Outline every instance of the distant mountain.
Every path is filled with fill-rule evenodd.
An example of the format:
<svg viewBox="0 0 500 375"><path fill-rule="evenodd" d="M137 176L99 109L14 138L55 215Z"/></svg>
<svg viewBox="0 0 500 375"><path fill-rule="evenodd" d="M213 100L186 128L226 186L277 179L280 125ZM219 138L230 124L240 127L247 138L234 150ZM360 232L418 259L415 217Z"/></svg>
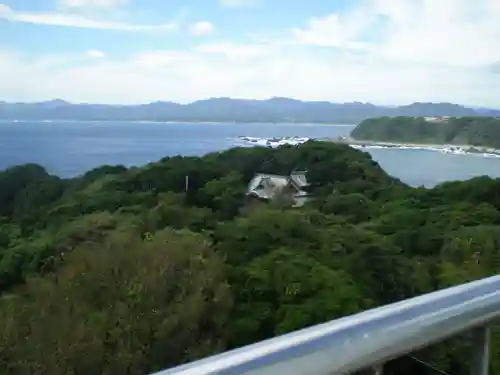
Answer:
<svg viewBox="0 0 500 375"><path fill-rule="evenodd" d="M353 102L349 103L334 103L323 101L311 101L307 102L288 98L275 97L267 100L253 100L222 98L212 98L193 102L189 104L182 104L160 101L147 104L135 105L74 104L60 99L36 103L12 103L0 102L0 120L134 120L157 121L186 121L199 122L203 121L222 122L310 122L333 123L358 123L367 118L386 116L392 117L399 116L500 116L500 110L488 109L474 109L451 103L415 103L408 105L393 107L378 106L368 103Z"/></svg>
<svg viewBox="0 0 500 375"><path fill-rule="evenodd" d="M481 108L477 108L475 109L480 115L487 116L500 117L500 110L496 109Z"/></svg>

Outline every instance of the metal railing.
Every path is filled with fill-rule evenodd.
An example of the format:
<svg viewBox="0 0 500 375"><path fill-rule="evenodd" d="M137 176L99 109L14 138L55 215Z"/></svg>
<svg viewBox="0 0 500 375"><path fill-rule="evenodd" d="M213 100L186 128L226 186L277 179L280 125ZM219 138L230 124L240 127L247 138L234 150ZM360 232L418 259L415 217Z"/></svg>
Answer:
<svg viewBox="0 0 500 375"><path fill-rule="evenodd" d="M372 367L377 374L382 374L383 364L390 360L462 332L473 330L473 351L471 359L472 375L487 375L489 363L490 333L488 324L500 316L500 276L494 276L409 299L280 336L174 368L156 373L155 375L283 375L341 375Z"/></svg>

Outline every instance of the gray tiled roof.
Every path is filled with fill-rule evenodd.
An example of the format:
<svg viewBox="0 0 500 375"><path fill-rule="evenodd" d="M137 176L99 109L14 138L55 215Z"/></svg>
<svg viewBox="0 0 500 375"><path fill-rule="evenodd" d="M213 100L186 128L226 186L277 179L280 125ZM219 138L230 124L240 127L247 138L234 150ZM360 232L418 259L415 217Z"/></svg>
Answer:
<svg viewBox="0 0 500 375"><path fill-rule="evenodd" d="M256 195L258 197L262 199L271 199L286 186L291 183L297 190L296 194L292 194L292 197L296 203L295 206L302 206L309 198L307 193L300 188L308 185L305 172L301 171L295 171L288 176L269 174L261 174L263 173L256 174L249 184L248 189L248 194Z"/></svg>

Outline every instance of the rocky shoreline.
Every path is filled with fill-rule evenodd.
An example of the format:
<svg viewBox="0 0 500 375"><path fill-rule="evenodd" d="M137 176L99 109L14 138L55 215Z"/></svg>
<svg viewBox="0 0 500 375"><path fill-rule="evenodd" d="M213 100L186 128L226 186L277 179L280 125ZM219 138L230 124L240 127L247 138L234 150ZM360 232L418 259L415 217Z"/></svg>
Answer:
<svg viewBox="0 0 500 375"><path fill-rule="evenodd" d="M333 138L315 139L318 140L343 144L347 144L351 147L362 150L365 149L387 149L392 148L434 151L447 154L462 155L473 155L485 157L493 157L500 158L500 150L485 147L465 145L450 145L428 144L406 143L384 142L380 142L365 140L360 140L344 137ZM284 145L298 145L306 142L313 138L303 137L286 137L264 138L245 136L238 136L238 141L246 145L250 145L270 147L274 148Z"/></svg>

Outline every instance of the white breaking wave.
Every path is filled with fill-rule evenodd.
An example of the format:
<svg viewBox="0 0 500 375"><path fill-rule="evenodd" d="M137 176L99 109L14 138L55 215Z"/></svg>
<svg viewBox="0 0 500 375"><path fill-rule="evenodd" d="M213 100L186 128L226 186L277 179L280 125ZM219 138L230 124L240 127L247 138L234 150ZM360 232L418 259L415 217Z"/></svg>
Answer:
<svg viewBox="0 0 500 375"><path fill-rule="evenodd" d="M264 138L244 136L237 137L237 141L245 145L249 145L271 147L273 148L285 145L299 145L308 141L312 139L307 137L284 137Z"/></svg>
<svg viewBox="0 0 500 375"><path fill-rule="evenodd" d="M500 151L487 151L473 150L469 147L449 146L433 146L411 145L399 145L393 144L389 145L381 144L371 144L367 145L355 144L349 144L350 147L361 150L378 149L389 149L412 150L422 150L439 152L447 154L462 155L467 155L491 158L500 158ZM293 137L281 137L265 138L246 136L239 136L236 140L237 145L248 146L261 146L275 148L284 145L299 145L313 139L315 138L291 136Z"/></svg>
<svg viewBox="0 0 500 375"><path fill-rule="evenodd" d="M454 146L445 146L441 147L429 146L420 146L398 145L368 145L350 144L350 147L361 150L366 149L389 149L412 150L422 150L440 152L440 153L458 155L466 155L483 157L490 158L500 158L500 152L492 151L494 152L482 152L478 150L473 151L469 148Z"/></svg>

